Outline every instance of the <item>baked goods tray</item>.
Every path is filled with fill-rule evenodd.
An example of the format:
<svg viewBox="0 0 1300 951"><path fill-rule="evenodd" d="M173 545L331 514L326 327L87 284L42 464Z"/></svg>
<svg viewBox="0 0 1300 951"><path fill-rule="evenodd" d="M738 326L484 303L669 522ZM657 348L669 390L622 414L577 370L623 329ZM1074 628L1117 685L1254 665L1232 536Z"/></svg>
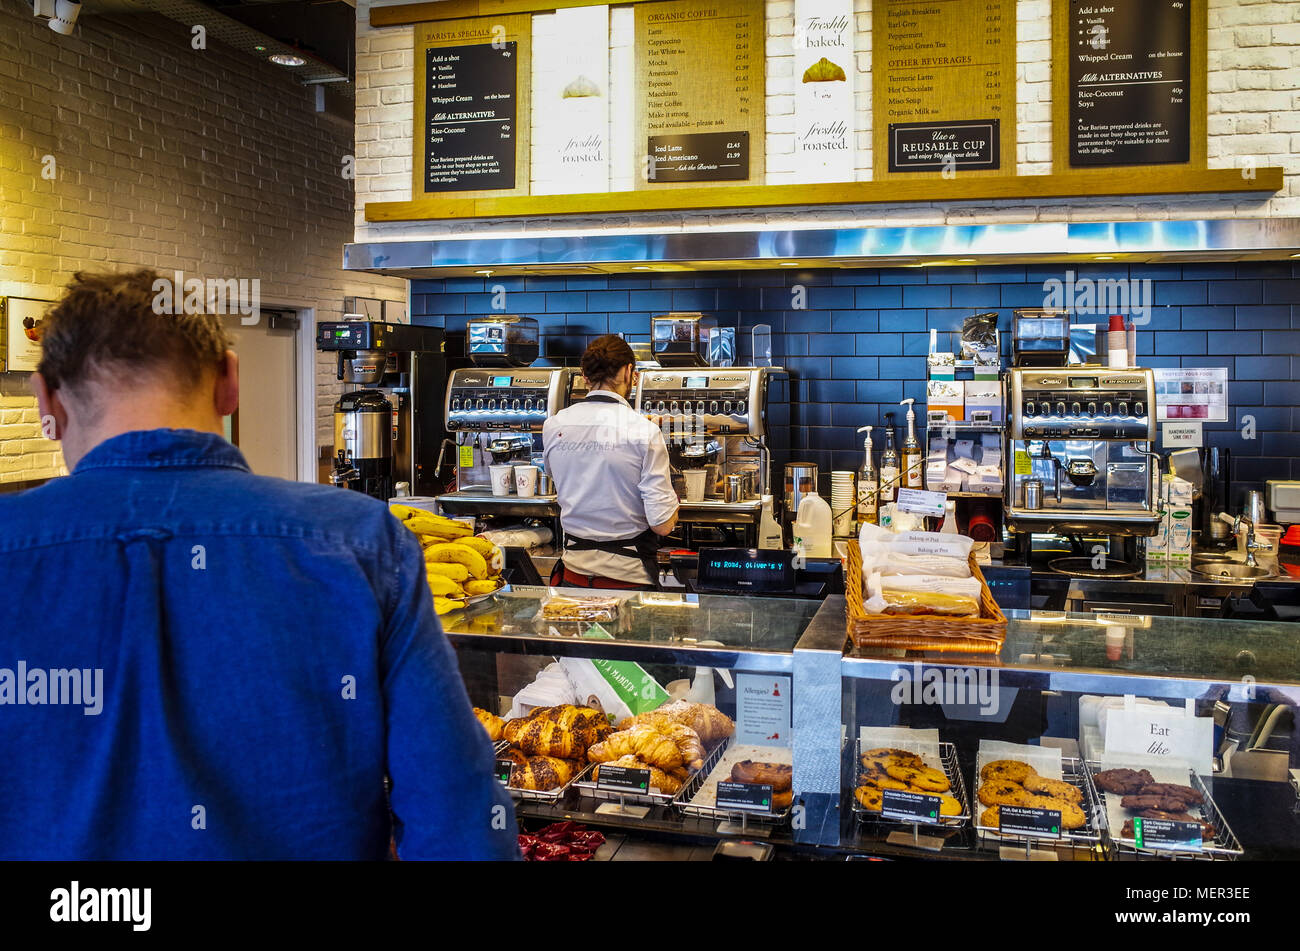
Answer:
<svg viewBox="0 0 1300 951"><path fill-rule="evenodd" d="M950 792L962 807L959 815L940 817L938 822L922 824L949 828L959 826L971 819L971 807L958 762L956 748L952 743L941 742L938 747L942 770L950 782ZM852 811L858 822L907 826L923 823L911 823L904 820L884 818L881 811L866 809L854 794L851 805ZM860 738L854 746L854 787L858 785L857 777L861 768L862 747Z"/></svg>
<svg viewBox="0 0 1300 951"><path fill-rule="evenodd" d="M689 783L693 777L688 777L681 788L671 793L665 793L652 786L647 793L621 792L599 788L594 769L601 764L591 763L573 780L573 785L587 795L597 799L617 801L630 804L669 806ZM705 772L717 751L706 757L704 766L700 772Z"/></svg>
<svg viewBox="0 0 1300 951"><path fill-rule="evenodd" d="M1211 843L1205 844L1200 852L1146 848L1139 849L1135 838L1123 837L1122 830L1108 829L1109 839L1119 855L1128 858L1147 858L1182 859L1208 861L1230 861L1239 858L1244 851L1201 778L1194 770L1189 769L1189 785L1205 798L1199 809L1203 820L1215 827L1215 836ZM1100 808L1104 816L1107 808L1107 793L1097 788ZM1090 781L1093 773L1100 771L1100 763L1089 760L1088 765Z"/></svg>
<svg viewBox="0 0 1300 951"><path fill-rule="evenodd" d="M778 812L764 813L733 808L718 807L705 790L712 782L716 797L716 781L730 778L733 762L738 757L726 755L734 748L729 737L724 741L707 757L703 768L691 777L676 796L676 806L686 816L722 821L727 820L741 820L774 825L784 822L793 808L793 803ZM756 752L759 748L741 745L735 748L741 756L764 755Z"/></svg>
<svg viewBox="0 0 1300 951"><path fill-rule="evenodd" d="M581 774L582 771L575 771L574 777L568 782L549 790L530 790L507 785L506 789L509 794L516 799L549 802L554 802L560 799ZM504 739L494 744L494 753L498 757L508 749L510 744Z"/></svg>
<svg viewBox="0 0 1300 951"><path fill-rule="evenodd" d="M1072 846L1089 847L1100 845L1105 827L1105 810L1086 764L1081 759L1073 757L1061 757L1062 780L1080 789L1083 797L1080 807L1085 817L1084 827L1071 830L1061 829L1059 838L1025 836L1013 833L1001 833L998 828L980 824L984 808L983 803L972 803L978 811L974 826L983 840L996 843L1037 843L1046 847L1056 843ZM979 790L979 777L976 772L972 789Z"/></svg>

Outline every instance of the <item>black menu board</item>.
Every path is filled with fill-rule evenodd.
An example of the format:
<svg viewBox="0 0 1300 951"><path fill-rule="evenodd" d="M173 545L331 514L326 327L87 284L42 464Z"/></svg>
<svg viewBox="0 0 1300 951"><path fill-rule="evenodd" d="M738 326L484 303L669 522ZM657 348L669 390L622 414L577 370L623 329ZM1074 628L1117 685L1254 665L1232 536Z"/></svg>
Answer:
<svg viewBox="0 0 1300 951"><path fill-rule="evenodd" d="M1068 26L1069 96L1068 145L1070 166L1099 167L1183 163L1190 162L1192 57L1191 44L1192 0L1112 0L1106 3L1070 1Z"/></svg>
<svg viewBox="0 0 1300 951"><path fill-rule="evenodd" d="M514 188L516 171L517 43L508 42L428 48L424 50L426 75L424 189L431 192Z"/></svg>

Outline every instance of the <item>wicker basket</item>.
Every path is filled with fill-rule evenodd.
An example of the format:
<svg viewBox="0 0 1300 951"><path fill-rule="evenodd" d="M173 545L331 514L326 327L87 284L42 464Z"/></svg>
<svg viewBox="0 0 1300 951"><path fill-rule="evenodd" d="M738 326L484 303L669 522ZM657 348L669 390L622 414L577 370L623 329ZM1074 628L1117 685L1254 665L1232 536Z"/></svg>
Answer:
<svg viewBox="0 0 1300 951"><path fill-rule="evenodd" d="M941 651L972 654L997 654L1006 638L1007 619L998 607L972 553L970 560L971 573L981 584L980 617L951 617L931 615L869 615L864 608L862 558L859 542L855 539L848 542L848 564L845 586L848 634L857 648L883 648L922 651Z"/></svg>

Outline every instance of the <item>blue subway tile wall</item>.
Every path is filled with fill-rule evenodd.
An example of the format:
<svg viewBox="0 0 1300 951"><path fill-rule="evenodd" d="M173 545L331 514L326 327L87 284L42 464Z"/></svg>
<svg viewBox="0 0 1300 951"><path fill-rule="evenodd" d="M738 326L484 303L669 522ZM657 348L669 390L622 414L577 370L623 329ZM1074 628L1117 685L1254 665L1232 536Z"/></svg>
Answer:
<svg viewBox="0 0 1300 951"><path fill-rule="evenodd" d="M536 316L544 334L542 364L576 365L588 341L604 332L622 333L632 342L648 341L650 315L675 309L706 311L722 326L737 327L740 363L752 358L750 331L760 323L771 327L774 358L793 372L793 397L802 404L795 413L794 451L824 469L856 469L860 461L858 425L882 425L886 411L902 422L901 398L910 397L925 405L925 359L931 330L937 331L940 347L955 346L964 316L996 310L1005 341L1015 307L1044 306L1049 281L1069 281L1065 268L1036 265L805 271L768 271L437 279L412 281L411 308L414 321L461 331L468 316L492 313L496 303L506 312ZM1300 477L1300 264L1081 265L1074 268L1073 281L1151 281L1150 314L1137 333L1141 364L1156 367L1227 367L1230 381L1230 421L1206 425L1206 443L1231 449L1239 492L1270 478Z"/></svg>

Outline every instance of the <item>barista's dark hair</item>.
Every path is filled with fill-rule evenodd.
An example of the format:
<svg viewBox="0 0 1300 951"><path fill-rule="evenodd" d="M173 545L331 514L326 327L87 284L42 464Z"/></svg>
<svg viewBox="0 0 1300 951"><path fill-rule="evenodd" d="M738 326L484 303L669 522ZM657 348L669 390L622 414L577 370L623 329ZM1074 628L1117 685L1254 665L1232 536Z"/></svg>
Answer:
<svg viewBox="0 0 1300 951"><path fill-rule="evenodd" d="M630 346L619 335L609 334L598 337L588 347L581 358L581 368L589 386L599 386L611 381L624 367L636 364L636 357Z"/></svg>
<svg viewBox="0 0 1300 951"><path fill-rule="evenodd" d="M182 308L155 307L158 293L155 282L165 279L151 269L122 273L76 273L63 298L48 312L41 325L41 358L37 367L51 390L68 390L78 397L86 396L85 384L110 380L150 377L172 383L178 395L190 394L207 368L218 368L232 343L218 315L177 312Z"/></svg>

